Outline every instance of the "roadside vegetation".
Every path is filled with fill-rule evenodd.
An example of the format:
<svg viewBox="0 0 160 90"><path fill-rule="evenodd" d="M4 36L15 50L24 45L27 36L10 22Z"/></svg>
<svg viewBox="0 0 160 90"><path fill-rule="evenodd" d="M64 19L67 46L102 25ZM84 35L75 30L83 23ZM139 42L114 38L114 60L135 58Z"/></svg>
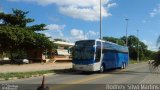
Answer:
<svg viewBox="0 0 160 90"><path fill-rule="evenodd" d="M138 62L135 60L129 60L129 64L134 64Z"/></svg>
<svg viewBox="0 0 160 90"><path fill-rule="evenodd" d="M54 73L54 71L52 70L42 70L44 71L40 71L28 72L20 72L6 73L0 73L0 80L4 80L15 79L19 79L33 77L42 76L42 75L50 73Z"/></svg>
<svg viewBox="0 0 160 90"><path fill-rule="evenodd" d="M155 69L159 69L158 68L160 65L160 35L157 40L157 46L159 47L159 51L155 52L154 55L154 61L152 62L151 63L153 70Z"/></svg>
<svg viewBox="0 0 160 90"><path fill-rule="evenodd" d="M146 45L135 36L134 35L130 35L129 37L128 35L128 45L127 45L129 49L129 56L131 61L133 62L137 62L138 50L139 52L139 57L140 63L142 61L151 60L155 57L154 56L153 54L156 52L149 50L148 51L147 45ZM104 40L119 44L119 45L123 45L124 46L126 42L126 37L124 36L120 38L108 37L103 37ZM139 42L139 46L138 44ZM139 51L138 49L139 47Z"/></svg>
<svg viewBox="0 0 160 90"><path fill-rule="evenodd" d="M129 60L129 64L134 64L139 63L137 60ZM147 62L148 64L148 60L143 60L141 62L140 60L140 64L142 62Z"/></svg>

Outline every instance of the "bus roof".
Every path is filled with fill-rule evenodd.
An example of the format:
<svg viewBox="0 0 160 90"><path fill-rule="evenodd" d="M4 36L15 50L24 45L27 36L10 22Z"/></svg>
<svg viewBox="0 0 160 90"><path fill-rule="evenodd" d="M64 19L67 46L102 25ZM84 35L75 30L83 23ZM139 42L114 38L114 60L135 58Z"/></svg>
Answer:
<svg viewBox="0 0 160 90"><path fill-rule="evenodd" d="M93 40L102 42L106 42L114 45L123 46L109 41L108 41L97 39L89 39L87 40L78 40L80 41L84 41ZM127 47L125 46L124 46L122 47ZM76 42L77 42L77 41L76 40Z"/></svg>
<svg viewBox="0 0 160 90"><path fill-rule="evenodd" d="M93 40L95 39L91 39L89 40L78 40L81 41L93 41L91 40L96 41L98 41L104 43L103 48L104 49L114 50L122 52L128 52L128 47L116 44L116 43L111 42L103 40L97 39ZM77 40L77 42L78 42L78 41Z"/></svg>
<svg viewBox="0 0 160 90"><path fill-rule="evenodd" d="M108 41L97 39L94 40L99 41L100 41L109 43L115 45L121 46L123 45L121 45ZM126 46L122 46L125 47L126 47Z"/></svg>

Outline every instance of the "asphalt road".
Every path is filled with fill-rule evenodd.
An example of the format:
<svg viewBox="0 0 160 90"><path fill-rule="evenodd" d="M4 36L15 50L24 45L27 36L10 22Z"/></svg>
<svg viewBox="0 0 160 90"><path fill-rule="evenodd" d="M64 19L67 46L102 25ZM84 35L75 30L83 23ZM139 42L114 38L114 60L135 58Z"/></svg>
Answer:
<svg viewBox="0 0 160 90"><path fill-rule="evenodd" d="M109 89L116 90L126 90L130 89L131 90L136 90L134 89L140 90L146 88L143 86L136 86L136 85L145 84L157 84L159 85L152 90L160 90L160 75L158 74L152 73L149 71L149 67L147 63L140 63L139 64L135 64L129 65L126 69L120 70L122 69L111 70L105 71L105 72L100 74L100 73L97 72L93 73L72 72L64 73L59 73L55 75L52 75L46 76L45 81L45 85L49 87L50 89L51 90L105 90ZM0 83L1 84L5 87L8 86L5 84L13 85L17 85L19 86L18 90L36 90L37 87L40 86L40 85L42 81L42 77L37 77L35 78L31 78L18 80L2 81ZM149 89L147 90L149 90L154 87L148 87ZM118 84L120 86L114 86ZM136 84L135 86L133 86L131 85ZM130 85L132 86L131 87L129 86L127 85Z"/></svg>

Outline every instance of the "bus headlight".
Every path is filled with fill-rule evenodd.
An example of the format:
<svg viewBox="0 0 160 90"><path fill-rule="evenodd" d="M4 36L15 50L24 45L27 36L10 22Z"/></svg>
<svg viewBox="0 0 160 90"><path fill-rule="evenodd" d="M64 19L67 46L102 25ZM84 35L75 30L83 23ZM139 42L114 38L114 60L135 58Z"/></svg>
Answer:
<svg viewBox="0 0 160 90"><path fill-rule="evenodd" d="M88 64L88 66L93 66L93 64Z"/></svg>

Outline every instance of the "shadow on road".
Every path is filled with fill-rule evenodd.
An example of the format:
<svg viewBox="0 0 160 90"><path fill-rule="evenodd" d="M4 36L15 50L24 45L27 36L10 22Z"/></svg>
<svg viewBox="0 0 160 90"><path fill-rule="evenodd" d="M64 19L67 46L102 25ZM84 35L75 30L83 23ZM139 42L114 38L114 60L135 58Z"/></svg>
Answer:
<svg viewBox="0 0 160 90"><path fill-rule="evenodd" d="M100 74L111 74L115 72L117 72L117 70L115 69L105 70L105 72L101 73L98 71L93 72L79 71L74 70L71 68L69 69L65 69L53 70L53 72L55 72L57 74L61 74L65 75L63 74L70 75L87 75Z"/></svg>
<svg viewBox="0 0 160 90"><path fill-rule="evenodd" d="M73 70L72 68L68 69L63 69L53 70L53 72L55 72L57 74L62 74L65 75L63 74L70 75L92 75L94 73L92 72L86 72Z"/></svg>
<svg viewBox="0 0 160 90"><path fill-rule="evenodd" d="M74 71L74 70L70 68L68 69L59 69L53 70L54 73L59 74L73 74L77 72L78 71Z"/></svg>
<svg viewBox="0 0 160 90"><path fill-rule="evenodd" d="M132 75L145 74L149 74L150 73L151 74L156 74L154 73L153 73L149 71L136 71L130 70L124 71L120 69L112 69L106 70L102 73L98 72L100 71L92 72L78 71L74 70L70 68L71 69L65 69L53 70L53 72L55 72L57 74L61 74L65 75L63 74L70 75L87 75L102 74L115 74L116 75L120 74L124 75L122 74ZM160 72L159 73L155 73L157 74L160 74Z"/></svg>

